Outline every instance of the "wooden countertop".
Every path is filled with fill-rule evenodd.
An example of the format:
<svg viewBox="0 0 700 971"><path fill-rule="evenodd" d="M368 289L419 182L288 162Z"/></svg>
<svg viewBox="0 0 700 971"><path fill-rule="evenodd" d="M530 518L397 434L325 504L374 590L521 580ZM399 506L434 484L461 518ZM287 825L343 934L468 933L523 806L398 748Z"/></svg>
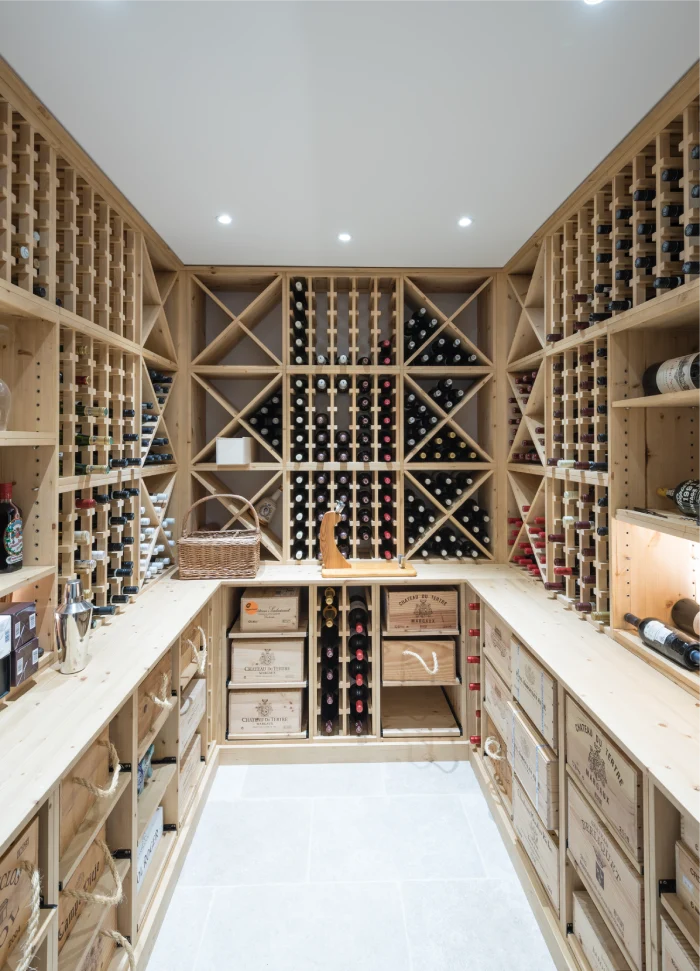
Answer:
<svg viewBox="0 0 700 971"><path fill-rule="evenodd" d="M509 566L491 566L488 573L469 580L473 589L564 686L581 701L625 752L646 768L658 784L683 810L700 820L700 701L575 614L553 604L542 590Z"/></svg>
<svg viewBox="0 0 700 971"><path fill-rule="evenodd" d="M275 562L263 561L255 578L243 580L222 580L222 584L228 586L268 586L294 584L306 585L313 584L334 586L379 583L385 583L392 586L411 585L429 582L470 582L474 579L493 575L493 571L498 568L489 563L464 564L450 563L427 564L411 560L417 572L417 576L375 577L363 577L359 573L357 577L327 578L322 577L320 565L312 563L282 564Z"/></svg>
<svg viewBox="0 0 700 971"><path fill-rule="evenodd" d="M0 818L2 829L0 844L15 836L30 818L47 794L98 734L180 633L216 591L220 581L177 581L164 579L143 594L116 622L93 631L90 643L91 662L78 676L63 676L54 669L41 672L37 685L11 703L0 715Z"/></svg>

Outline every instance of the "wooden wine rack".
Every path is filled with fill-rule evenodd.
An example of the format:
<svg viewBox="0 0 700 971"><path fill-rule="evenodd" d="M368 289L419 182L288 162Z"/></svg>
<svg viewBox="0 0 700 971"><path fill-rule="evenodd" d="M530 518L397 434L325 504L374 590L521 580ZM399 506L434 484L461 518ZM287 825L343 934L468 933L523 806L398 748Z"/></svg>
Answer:
<svg viewBox="0 0 700 971"><path fill-rule="evenodd" d="M282 486L284 495L276 518L262 529L263 557L295 563L294 533L305 532L305 560L314 559L317 509L314 499L315 472L328 473L328 497L332 503L339 491L338 474L347 474L350 497L347 526L350 557L361 559L382 557L382 532L374 516L371 541L362 543L356 509L361 475L368 475L373 498L382 499L385 477L390 477L392 550L411 559L430 537L408 549L404 539L402 490L406 482L419 489L418 472L446 468L471 471L474 483L460 501L478 496L479 504L493 513L496 494L491 418L496 392L493 358L494 278L478 271L350 276L340 269L335 276L319 272L195 268L192 280L193 359L191 365L193 411L202 417L195 429L191 465L196 495L238 493L255 501ZM412 392L436 419L428 435L412 449L404 444L404 395ZM466 365L421 366L419 360L426 347L442 336L461 340L465 356L474 354L476 360ZM284 435L279 448L273 448L250 420L273 394L282 396ZM226 467L212 462L218 437L251 437L255 455L249 464ZM427 339L404 360L404 318L423 308L435 324ZM454 516L457 509L437 506L439 516L430 535L446 524L474 542L483 560L493 559L495 539L481 545ZM450 376L464 394L451 411L445 412L429 393L440 379ZM308 518L301 526L293 520L288 496L298 474L305 477L299 485L307 497ZM368 461L359 461L358 398L368 396ZM464 461L437 462L428 448L441 438L469 457ZM327 461L318 462L314 439L315 418L320 414L327 416ZM303 329L294 326L293 283L303 284ZM249 514L230 498L222 503L234 521L251 522ZM348 431L350 461L338 462L338 432ZM348 363L310 363L320 354L334 362L347 358ZM305 363L297 363L294 341L305 340L297 350ZM384 396L391 400L391 408L383 407Z"/></svg>

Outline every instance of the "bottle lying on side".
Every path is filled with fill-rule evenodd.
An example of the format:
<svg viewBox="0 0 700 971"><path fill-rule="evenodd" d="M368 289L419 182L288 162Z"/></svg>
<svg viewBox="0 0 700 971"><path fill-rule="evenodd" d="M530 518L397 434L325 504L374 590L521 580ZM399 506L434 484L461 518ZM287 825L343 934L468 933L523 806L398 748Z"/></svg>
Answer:
<svg viewBox="0 0 700 971"><path fill-rule="evenodd" d="M630 613L625 613L624 620L637 628L640 637L645 645L683 667L692 670L700 669L700 643L687 641L676 632L660 621L654 618L647 618L641 619Z"/></svg>

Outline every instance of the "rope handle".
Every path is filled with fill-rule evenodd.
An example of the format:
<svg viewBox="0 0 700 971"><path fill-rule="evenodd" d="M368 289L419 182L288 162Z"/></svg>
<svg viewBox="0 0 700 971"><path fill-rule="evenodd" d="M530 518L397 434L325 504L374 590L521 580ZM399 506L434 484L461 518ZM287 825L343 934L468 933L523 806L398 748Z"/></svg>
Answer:
<svg viewBox="0 0 700 971"><path fill-rule="evenodd" d="M95 903L107 906L115 906L121 903L124 898L122 882L114 860L106 843L98 838L94 842L103 851L105 863L115 883L115 891L110 895L73 889L64 889L62 893L86 903Z"/></svg>
<svg viewBox="0 0 700 971"><path fill-rule="evenodd" d="M31 911L26 930L26 935L21 959L15 971L30 971L30 967L34 954L40 919L41 903L41 883L39 869L28 861L20 861L17 866L17 870L30 874L31 888L30 903Z"/></svg>
<svg viewBox="0 0 700 971"><path fill-rule="evenodd" d="M110 797L115 794L119 780L121 768L117 751L114 745L108 740L99 740L99 744L108 748L109 754L109 764L112 774L112 778L110 784L107 788L102 788L97 786L88 779L76 776L72 777L72 782L87 789L93 795L99 799L105 799Z"/></svg>
<svg viewBox="0 0 700 971"><path fill-rule="evenodd" d="M438 661L436 653L432 651L433 665L432 671L428 666L424 659L416 652L409 650L403 650L403 656L411 656L417 659L422 665L429 675L435 675L438 671Z"/></svg>
<svg viewBox="0 0 700 971"><path fill-rule="evenodd" d="M196 663L199 676L204 676L206 667L207 653L207 639L206 634L202 627L198 625L194 628L198 631L201 639L201 649L198 649L193 641L189 638L185 639L191 648L191 660Z"/></svg>
<svg viewBox="0 0 700 971"><path fill-rule="evenodd" d="M484 753L495 761L502 761L504 758L500 741L493 736L489 736L485 741L484 746Z"/></svg>
<svg viewBox="0 0 700 971"><path fill-rule="evenodd" d="M154 704L163 709L168 710L172 709L174 704L174 700L167 697L168 691L169 679L167 674L163 674L161 688L162 697L158 697L155 693L151 692L148 697L152 700Z"/></svg>
<svg viewBox="0 0 700 971"><path fill-rule="evenodd" d="M255 527L249 526L243 523L246 529L260 531L260 524L257 512L251 502L243 496L232 494L213 494L204 497L193 503L184 515L180 539L187 538L190 534L188 527L188 521L191 513L199 504L215 499L232 499L239 500L245 504L242 508L249 507L253 515L255 523ZM241 509L236 514L237 519L243 510ZM220 531L225 531L223 526Z"/></svg>
<svg viewBox="0 0 700 971"><path fill-rule="evenodd" d="M116 942L117 946L122 947L127 955L130 971L136 971L136 960L132 945L126 937L115 930L100 930L101 936L112 939Z"/></svg>

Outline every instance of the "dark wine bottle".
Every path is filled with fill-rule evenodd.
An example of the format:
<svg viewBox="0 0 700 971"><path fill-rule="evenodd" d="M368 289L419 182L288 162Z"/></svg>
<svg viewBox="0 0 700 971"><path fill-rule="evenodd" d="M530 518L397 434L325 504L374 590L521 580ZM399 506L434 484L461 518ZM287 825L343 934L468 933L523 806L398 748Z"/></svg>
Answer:
<svg viewBox="0 0 700 971"><path fill-rule="evenodd" d="M16 571L22 568L23 562L23 526L20 508L12 501L12 482L8 483L0 483L0 530L2 534L2 545L0 549L0 573L7 573Z"/></svg>
<svg viewBox="0 0 700 971"><path fill-rule="evenodd" d="M700 481L692 479L684 481L674 488L669 489L663 488L657 489L657 494L662 497L668 498L674 502L680 511L686 515L697 518L700 514Z"/></svg>
<svg viewBox="0 0 700 971"><path fill-rule="evenodd" d="M624 620L636 627L644 644L659 653L683 667L692 670L697 670L700 666L700 645L696 642L689 642L681 637L670 628L655 618L646 618L641 620L632 613L625 613Z"/></svg>

